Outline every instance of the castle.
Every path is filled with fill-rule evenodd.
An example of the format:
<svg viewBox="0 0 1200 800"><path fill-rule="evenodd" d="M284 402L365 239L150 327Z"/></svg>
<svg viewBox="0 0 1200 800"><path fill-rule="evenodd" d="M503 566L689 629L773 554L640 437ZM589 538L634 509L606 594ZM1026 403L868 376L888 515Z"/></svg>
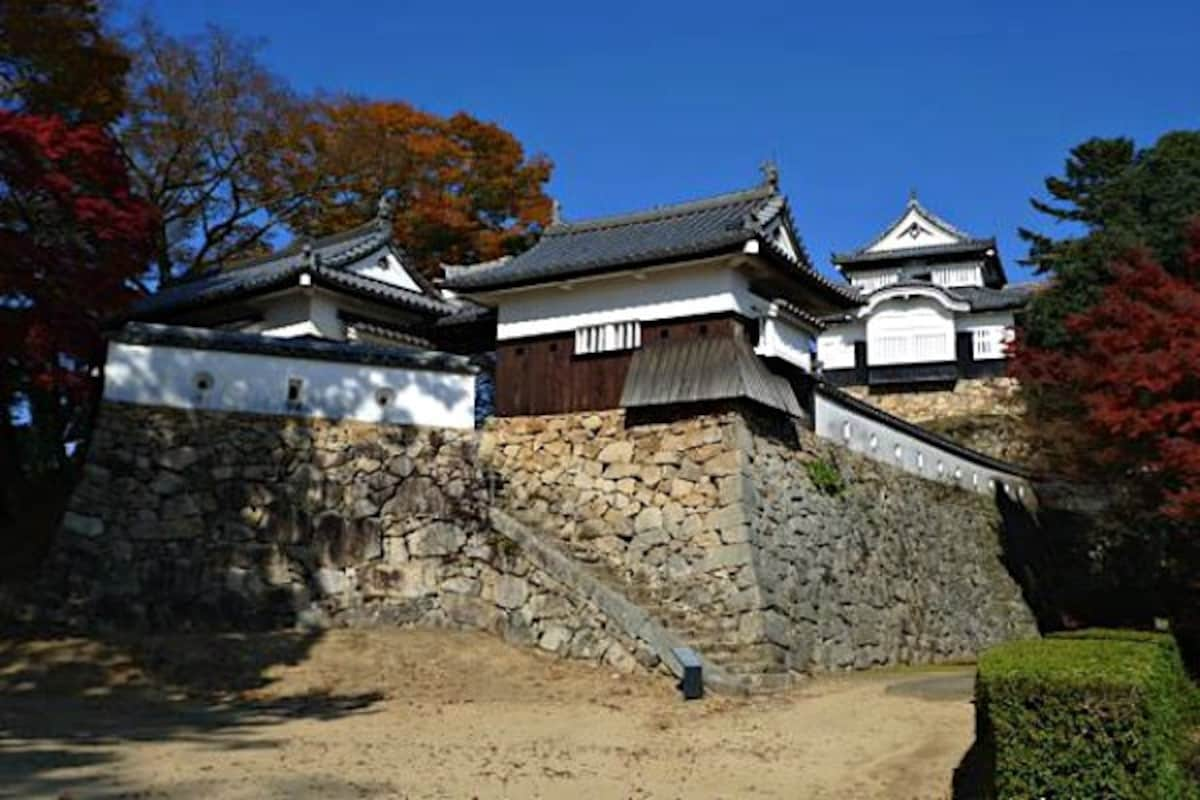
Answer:
<svg viewBox="0 0 1200 800"><path fill-rule="evenodd" d="M630 668L680 669L671 652L683 643L699 650L716 685L766 689L807 671L965 657L993 641L1030 631L1033 618L1000 560L995 501L1036 506L1029 472L951 441L872 405L869 391L885 384L914 393L998 374L1004 340L1027 293L1007 288L994 241L970 238L911 200L903 216L870 246L835 259L850 283L831 281L814 269L772 167L757 186L709 198L606 218L553 224L529 251L487 264L448 268L439 286L412 269L392 237L388 202L367 225L180 283L140 302L110 340L101 413L84 480L72 501L58 558L83 609L105 608L138 624L352 624L366 621L483 627L560 654Z"/></svg>

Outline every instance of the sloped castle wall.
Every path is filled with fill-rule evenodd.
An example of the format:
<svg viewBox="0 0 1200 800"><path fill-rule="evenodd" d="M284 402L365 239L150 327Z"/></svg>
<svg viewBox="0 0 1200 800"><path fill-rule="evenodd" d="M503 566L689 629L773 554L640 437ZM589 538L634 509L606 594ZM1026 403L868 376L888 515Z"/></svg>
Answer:
<svg viewBox="0 0 1200 800"><path fill-rule="evenodd" d="M316 626L378 623L479 628L565 656L601 661L623 670L658 665L644 642L614 626L588 598L544 571L492 531L487 519L489 496L477 453L476 432L295 419L274 416L183 411L107 403L101 410L83 481L74 494L49 568L50 594L65 599L58 621L84 627L98 623L144 628Z"/></svg>
<svg viewBox="0 0 1200 800"><path fill-rule="evenodd" d="M749 444L744 448L745 506L751 522L756 578L763 592L764 626L770 642L788 654L789 661L815 669L839 669L966 659L997 642L1037 634L1033 615L1001 559L1002 519L991 498L913 476L853 453L777 420L751 414L746 417Z"/></svg>
<svg viewBox="0 0 1200 800"><path fill-rule="evenodd" d="M1031 614L1001 561L1001 520L990 498L936 484L855 455L777 417L730 409L667 421L638 422L620 412L495 420L485 438L485 455L513 484L504 502L525 521L569 545L578 556L598 563L702 651L738 671L837 669L965 658L998 641L1036 632Z"/></svg>

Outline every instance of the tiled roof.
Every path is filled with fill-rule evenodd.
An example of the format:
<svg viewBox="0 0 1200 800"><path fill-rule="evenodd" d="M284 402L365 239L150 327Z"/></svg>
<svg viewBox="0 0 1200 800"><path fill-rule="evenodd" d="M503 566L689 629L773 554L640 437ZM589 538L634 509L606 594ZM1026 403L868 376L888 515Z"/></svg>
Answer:
<svg viewBox="0 0 1200 800"><path fill-rule="evenodd" d="M431 350L437 349L431 341L410 331L364 319L357 318L353 315L342 314L341 317L351 332L351 341L361 334L365 334L388 340L402 346Z"/></svg>
<svg viewBox="0 0 1200 800"><path fill-rule="evenodd" d="M933 256L984 252L989 249L995 249L996 241L993 237L983 239L970 239L953 243L882 251L870 253L859 250L849 253L832 253L832 261L840 266L855 266L879 262Z"/></svg>
<svg viewBox="0 0 1200 800"><path fill-rule="evenodd" d="M782 298L777 298L771 301L786 312L794 316L818 330L823 330L825 326L823 319Z"/></svg>
<svg viewBox="0 0 1200 800"><path fill-rule="evenodd" d="M945 287L925 281L908 280L890 284L862 297L867 300L875 293L896 289L914 288L923 289L935 289L950 299L967 304L972 312L992 311L1018 309L1026 305L1040 285L1032 283L1016 284L999 288L966 286L954 287ZM824 315L818 319L826 325L849 321L856 318L855 312Z"/></svg>
<svg viewBox="0 0 1200 800"><path fill-rule="evenodd" d="M955 287L947 292L970 304L972 311L980 311L1003 310L1021 308L1027 304L1038 287L1034 284L1014 284L1002 288L976 287Z"/></svg>
<svg viewBox="0 0 1200 800"><path fill-rule="evenodd" d="M814 270L801 244L799 258L793 259L771 243L766 231L780 216L788 214L786 198L770 182L745 190L650 210L551 226L531 249L508 260L466 269L450 269L443 285L457 291L485 291L550 282L661 261L726 252L754 238L764 242L769 256L786 261L799 278L848 302L852 297L845 287L828 280Z"/></svg>
<svg viewBox="0 0 1200 800"><path fill-rule="evenodd" d="M126 324L111 337L114 341L130 344L157 345L182 348L258 354L381 366L433 369L470 373L478 371L466 357L422 349L397 346L380 346L357 342L342 342L316 338L280 338L254 333L132 322Z"/></svg>
<svg viewBox="0 0 1200 800"><path fill-rule="evenodd" d="M456 301L458 305L452 313L437 320L435 324L439 327L444 327L482 322L495 318L496 313L494 309L467 301L463 301L461 298Z"/></svg>
<svg viewBox="0 0 1200 800"><path fill-rule="evenodd" d="M390 223L383 217L366 224L334 235L314 240L298 240L279 252L239 262L168 287L135 303L129 313L132 318L156 317L169 312L235 297L244 293L282 287L294 282L301 273L311 274L315 283L384 302L396 304L437 317L451 312L453 307L438 297L437 290L415 271L408 272L424 291L419 293L375 279L356 274L350 270L366 263L373 263L390 250L395 252L391 239Z"/></svg>

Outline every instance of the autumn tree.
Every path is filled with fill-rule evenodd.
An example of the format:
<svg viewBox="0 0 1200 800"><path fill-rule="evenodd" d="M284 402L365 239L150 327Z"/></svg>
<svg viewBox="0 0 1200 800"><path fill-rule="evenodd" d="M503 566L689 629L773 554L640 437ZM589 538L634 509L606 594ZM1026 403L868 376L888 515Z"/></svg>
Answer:
<svg viewBox="0 0 1200 800"><path fill-rule="evenodd" d="M125 105L125 79L130 62L120 43L105 33L100 5L94 0L4 0L0 5L0 101L7 109L45 115L55 114L70 122L88 121L103 124L111 123L123 112Z"/></svg>
<svg viewBox="0 0 1200 800"><path fill-rule="evenodd" d="M1058 462L1061 469L1134 488L1137 502L1180 520L1200 520L1200 339L1192 334L1200 323L1200 221L1190 224L1188 249L1181 255L1178 275L1169 273L1147 249L1135 249L1109 267L1112 278L1090 310L1066 316L1065 331L1076 343L1069 351L1030 344L1018 345L1013 373L1034 395L1054 395L1050 406L1075 428L1078 439L1069 460Z"/></svg>
<svg viewBox="0 0 1200 800"><path fill-rule="evenodd" d="M132 49L136 54L131 80L129 111L118 132L138 189L161 211L155 252L147 286L153 288L237 258L271 249L271 239L307 200L321 174L307 165L311 106L258 61L258 45L214 26L198 37L180 38L168 35L146 18L138 24Z"/></svg>
<svg viewBox="0 0 1200 800"><path fill-rule="evenodd" d="M0 425L0 476L5 492L19 493L38 472L61 476L69 460L67 444L83 437L98 384L94 370L103 360L102 323L135 296L129 280L142 272L149 256L156 217L152 206L132 193L118 148L105 130L94 124L71 125L59 117L0 111L0 312ZM14 413L25 420L20 433L14 423Z"/></svg>
<svg viewBox="0 0 1200 800"><path fill-rule="evenodd" d="M1065 316L1063 328L1072 345L1061 347L1019 340L1012 362L1014 375L1020 380L1036 422L1034 430L1054 455L1054 467L1091 485L1102 486L1109 501L1108 512L1124 520L1125 540L1139 539L1142 553L1158 554L1167 567L1162 586L1179 638L1195 664L1200 665L1200 542L1194 533L1200 518L1200 340L1193 334L1200 325L1200 221L1198 217L1188 226L1184 249L1169 272L1147 248L1135 248L1111 264L1107 282L1090 309Z"/></svg>
<svg viewBox="0 0 1200 800"><path fill-rule="evenodd" d="M392 191L396 201L395 234L413 262L428 275L435 276L441 263L472 263L522 251L550 221L552 204L544 189L553 167L543 156L528 157L517 138L502 128L460 112L447 118L432 114L402 102L382 102L343 98L324 102L310 130L313 161L308 166L325 179L322 183L300 170L296 192L311 192L292 222L293 231L305 235L321 235L363 222L372 216L381 192Z"/></svg>

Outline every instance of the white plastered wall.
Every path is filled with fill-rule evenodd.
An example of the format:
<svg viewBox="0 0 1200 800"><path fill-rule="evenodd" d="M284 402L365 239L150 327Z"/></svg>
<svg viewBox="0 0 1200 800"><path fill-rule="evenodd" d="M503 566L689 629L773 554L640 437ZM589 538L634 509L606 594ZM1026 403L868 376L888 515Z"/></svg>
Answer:
<svg viewBox="0 0 1200 800"><path fill-rule="evenodd" d="M647 321L732 312L755 318L766 311L768 303L753 295L744 276L731 269L717 265L694 265L687 268L648 271L639 276L628 273L597 279L498 294L495 301L498 307L497 339L502 341L571 331L588 326L630 321Z"/></svg>
<svg viewBox="0 0 1200 800"><path fill-rule="evenodd" d="M942 304L933 298L917 296L884 300L872 312L866 322L868 364L880 365L950 361L955 359L955 331L954 314Z"/></svg>
<svg viewBox="0 0 1200 800"><path fill-rule="evenodd" d="M366 263L352 267L349 271L356 274L410 290L419 293L423 293L421 289L397 258L392 253L388 253L378 261Z"/></svg>
<svg viewBox="0 0 1200 800"><path fill-rule="evenodd" d="M808 331L778 316L761 318L759 340L755 350L756 354L765 357L775 357L791 363L807 372L811 372L811 362L812 336Z"/></svg>
<svg viewBox="0 0 1200 800"><path fill-rule="evenodd" d="M817 355L824 369L846 369L855 367L855 342L865 340L865 327L861 320L849 323L829 326L817 339Z"/></svg>
<svg viewBox="0 0 1200 800"><path fill-rule="evenodd" d="M110 342L104 373L104 400L189 410L232 411L437 427L470 428L474 426L474 374L375 366L289 357ZM302 380L299 405L288 405L289 381ZM204 377L211 383L207 390L198 387Z"/></svg>
<svg viewBox="0 0 1200 800"><path fill-rule="evenodd" d="M1014 329L1014 317L1012 311L995 311L957 316L955 323L957 332L972 332L973 342L980 334L988 337L993 343L989 351L981 352L978 341L974 342L974 355L977 360L993 360L1007 358L1004 347L1011 337Z"/></svg>
<svg viewBox="0 0 1200 800"><path fill-rule="evenodd" d="M892 228L882 239L866 250L873 253L956 243L960 238L943 229L914 208L910 208L899 223ZM914 222L921 228L917 236L913 237L909 232Z"/></svg>

